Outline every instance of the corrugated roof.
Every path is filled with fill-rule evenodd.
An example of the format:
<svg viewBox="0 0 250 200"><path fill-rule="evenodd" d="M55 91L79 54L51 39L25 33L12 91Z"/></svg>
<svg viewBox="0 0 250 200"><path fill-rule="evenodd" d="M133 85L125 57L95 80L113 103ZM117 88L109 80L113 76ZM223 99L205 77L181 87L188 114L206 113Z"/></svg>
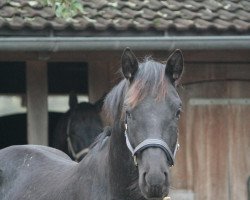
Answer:
<svg viewBox="0 0 250 200"><path fill-rule="evenodd" d="M13 31L27 30L31 31L43 30L48 29L54 31L63 31L68 30L76 32L90 31L96 33L104 32L110 30L117 32L122 32L130 30L137 32L147 32L145 31L161 32L167 34L189 34L193 35L198 34L246 34L250 33L250 0L131 0L127 1L123 0L81 0L83 7L84 13L67 20L56 17L54 10L51 7L42 5L39 1L29 0L0 0L0 31L6 29Z"/></svg>

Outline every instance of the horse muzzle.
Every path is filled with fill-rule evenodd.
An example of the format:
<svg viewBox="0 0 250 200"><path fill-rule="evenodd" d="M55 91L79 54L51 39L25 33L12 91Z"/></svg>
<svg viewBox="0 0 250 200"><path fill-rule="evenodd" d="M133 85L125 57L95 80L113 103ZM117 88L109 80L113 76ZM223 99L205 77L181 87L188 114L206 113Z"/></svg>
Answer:
<svg viewBox="0 0 250 200"><path fill-rule="evenodd" d="M166 157L164 153L161 149L157 148L151 148L144 151L143 151L141 159L139 159L140 162L138 163L139 171L139 186L143 195L146 199L155 200L161 200L168 195L169 191L169 180L168 175L169 167L166 161L167 161Z"/></svg>
<svg viewBox="0 0 250 200"><path fill-rule="evenodd" d="M143 178L142 182L141 182L140 186L142 193L147 199L162 200L163 198L164 197L168 195L169 191L169 187L167 177L166 178L164 174L159 175L161 176L154 174L148 174L146 173Z"/></svg>

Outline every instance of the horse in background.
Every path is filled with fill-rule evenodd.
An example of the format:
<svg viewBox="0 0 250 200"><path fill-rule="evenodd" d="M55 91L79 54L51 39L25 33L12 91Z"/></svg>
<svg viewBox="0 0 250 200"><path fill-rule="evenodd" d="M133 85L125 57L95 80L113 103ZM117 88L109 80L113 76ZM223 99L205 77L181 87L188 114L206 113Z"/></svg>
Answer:
<svg viewBox="0 0 250 200"><path fill-rule="evenodd" d="M102 132L103 126L102 121L100 115L102 108L104 97L103 97L93 104L88 102L82 102L78 103L77 95L72 92L69 96L69 110L61 116L52 135L50 142L49 141L49 146L53 147L62 151L69 155L73 160L80 161L88 152L90 144L92 143L98 134Z"/></svg>
<svg viewBox="0 0 250 200"><path fill-rule="evenodd" d="M79 160L86 154L88 150L88 146L93 142L95 137L101 132L103 127L101 118L99 114L101 112L104 99L104 96L94 104L86 102L78 103L76 94L72 93L69 96L69 109L66 113L52 112L48 112L49 128L49 146L60 149L70 156L75 160ZM28 143L27 138L27 113L19 113L0 117L0 149L10 146L15 145L22 145Z"/></svg>

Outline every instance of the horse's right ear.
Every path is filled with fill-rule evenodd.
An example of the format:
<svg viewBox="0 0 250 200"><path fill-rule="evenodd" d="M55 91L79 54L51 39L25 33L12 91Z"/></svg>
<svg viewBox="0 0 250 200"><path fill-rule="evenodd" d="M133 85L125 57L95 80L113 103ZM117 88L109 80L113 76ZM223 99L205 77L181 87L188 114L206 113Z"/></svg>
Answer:
<svg viewBox="0 0 250 200"><path fill-rule="evenodd" d="M70 109L74 109L78 103L77 97L76 93L72 92L71 92L69 96L69 105Z"/></svg>
<svg viewBox="0 0 250 200"><path fill-rule="evenodd" d="M166 74L170 79L173 85L177 86L179 82L183 71L184 65L184 61L182 53L180 49L176 49L168 58L166 66L166 70L165 72Z"/></svg>
<svg viewBox="0 0 250 200"><path fill-rule="evenodd" d="M125 78L131 81L132 81L138 69L138 63L137 59L132 51L127 47L124 51L122 55L122 71Z"/></svg>

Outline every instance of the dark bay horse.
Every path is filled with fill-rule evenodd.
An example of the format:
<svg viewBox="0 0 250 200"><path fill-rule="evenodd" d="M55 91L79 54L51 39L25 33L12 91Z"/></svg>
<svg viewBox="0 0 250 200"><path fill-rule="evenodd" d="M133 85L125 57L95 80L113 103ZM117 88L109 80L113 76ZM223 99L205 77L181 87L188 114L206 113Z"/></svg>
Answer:
<svg viewBox="0 0 250 200"><path fill-rule="evenodd" d="M174 163L178 140L178 130L177 126L181 110L181 101L176 90L176 86L180 79L183 68L183 58L180 50L175 50L168 58L165 64L149 59L139 63L130 49L126 48L122 56L122 70L124 78L106 97L104 107L113 124L102 132L93 144L89 152L80 163L73 162L67 155L60 151L49 147L29 145L8 147L0 151L0 200L18 200L22 199L29 200L147 200L151 199L160 200L169 194L169 169Z"/></svg>
<svg viewBox="0 0 250 200"><path fill-rule="evenodd" d="M74 161L79 161L88 153L89 147L96 137L102 131L103 127L101 118L99 114L101 111L104 99L104 96L94 104L87 102L82 102L78 103L76 94L72 92L69 97L69 110L65 113L62 116L59 120L53 133L50 141L49 146L56 148L64 152L70 156Z"/></svg>

